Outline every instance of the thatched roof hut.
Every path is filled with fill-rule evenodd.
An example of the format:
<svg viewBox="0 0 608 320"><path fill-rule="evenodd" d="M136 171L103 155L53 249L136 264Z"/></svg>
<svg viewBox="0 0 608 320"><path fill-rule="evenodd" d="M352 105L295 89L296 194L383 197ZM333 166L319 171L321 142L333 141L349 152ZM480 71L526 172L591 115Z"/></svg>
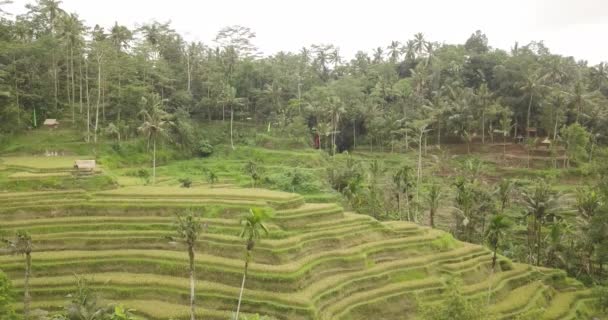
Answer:
<svg viewBox="0 0 608 320"><path fill-rule="evenodd" d="M96 161L94 160L75 160L74 165L74 169L86 171L91 171L95 170L96 166Z"/></svg>
<svg viewBox="0 0 608 320"><path fill-rule="evenodd" d="M59 125L59 121L56 119L46 119L43 124L45 127L54 128L58 127Z"/></svg>

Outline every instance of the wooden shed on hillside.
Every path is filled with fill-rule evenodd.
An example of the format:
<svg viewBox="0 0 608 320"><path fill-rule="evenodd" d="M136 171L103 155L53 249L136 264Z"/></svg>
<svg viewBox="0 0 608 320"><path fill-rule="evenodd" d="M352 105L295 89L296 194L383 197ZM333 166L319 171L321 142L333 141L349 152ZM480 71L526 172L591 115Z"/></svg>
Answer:
<svg viewBox="0 0 608 320"><path fill-rule="evenodd" d="M94 171L96 168L96 161L94 160L75 160L74 165L74 169L81 171Z"/></svg>
<svg viewBox="0 0 608 320"><path fill-rule="evenodd" d="M46 119L43 124L46 127L52 129L56 129L59 125L59 121L56 119Z"/></svg>

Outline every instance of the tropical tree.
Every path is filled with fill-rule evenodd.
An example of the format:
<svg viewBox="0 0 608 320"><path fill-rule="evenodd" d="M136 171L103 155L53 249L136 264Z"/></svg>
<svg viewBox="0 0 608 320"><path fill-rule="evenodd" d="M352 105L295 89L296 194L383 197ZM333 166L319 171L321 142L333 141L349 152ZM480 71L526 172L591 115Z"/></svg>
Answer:
<svg viewBox="0 0 608 320"><path fill-rule="evenodd" d="M247 215L241 219L242 231L241 229L240 237L246 239L246 250L244 270L241 287L238 300L238 303L234 320L239 320L239 315L243 292L249 265L252 258L253 250L257 242L261 239L263 235L268 235L269 233L268 229L264 222L272 216L267 209L259 208L251 208L248 215Z"/></svg>
<svg viewBox="0 0 608 320"><path fill-rule="evenodd" d="M397 203L399 214L400 221L402 218L402 194L405 198L406 207L407 213L407 217L408 221L412 221L411 213L410 208L410 199L412 190L415 186L415 182L412 171L414 170L409 166L405 165L396 171L393 175L393 182L395 186L397 193Z"/></svg>
<svg viewBox="0 0 608 320"><path fill-rule="evenodd" d="M230 107L230 140L232 149L234 150L236 149L234 145L233 136L234 109L243 106L245 102L245 98L238 98L236 89L229 85L224 88L223 94L222 105Z"/></svg>
<svg viewBox="0 0 608 320"><path fill-rule="evenodd" d="M426 197L426 202L429 209L429 214L430 224L431 228L435 228L435 215L437 211L441 204L441 201L443 197L441 186L436 183L432 183L428 189Z"/></svg>
<svg viewBox="0 0 608 320"><path fill-rule="evenodd" d="M152 141L153 147L153 184L155 183L156 173L156 148L157 140L164 137L168 137L167 132L168 127L173 125L173 122L169 120L169 114L164 110L164 106L160 96L154 94L148 99L142 97L142 105L148 107L141 111L144 121L138 130L147 136L148 144Z"/></svg>
<svg viewBox="0 0 608 320"><path fill-rule="evenodd" d="M498 248L501 242L506 236L511 224L507 217L501 214L497 214L492 217L490 221L486 230L486 238L493 252L492 261L492 272L494 272L497 260L497 254Z"/></svg>
<svg viewBox="0 0 608 320"><path fill-rule="evenodd" d="M515 184L513 180L509 179L502 179L499 184L495 192L498 197L500 204L500 213L503 214L505 209L508 207L514 194Z"/></svg>
<svg viewBox="0 0 608 320"><path fill-rule="evenodd" d="M483 83L479 88L476 93L477 98L478 100L479 108L481 115L481 122L482 140L482 144L485 144L485 140L486 116L487 110L490 105L493 95L490 91L486 83Z"/></svg>
<svg viewBox="0 0 608 320"><path fill-rule="evenodd" d="M546 181L542 180L538 180L530 190L525 190L522 194L523 202L525 209L525 216L528 220L528 238L529 260L532 265L535 250L536 259L535 264L540 266L542 247L543 246L542 231L543 227L547 221L548 217L553 216L557 207L560 194L554 192Z"/></svg>
<svg viewBox="0 0 608 320"><path fill-rule="evenodd" d="M538 95L543 87L542 81L544 76L537 70L530 68L524 79L522 84L520 88L528 97L528 104L526 118L526 138L529 138L530 128L531 122L532 106L534 98Z"/></svg>
<svg viewBox="0 0 608 320"><path fill-rule="evenodd" d="M191 211L184 215L177 215L175 223L176 227L177 236L186 244L189 260L190 293L190 316L191 320L194 320L196 312L195 307L195 248L197 241L203 230L203 227L199 218Z"/></svg>
<svg viewBox="0 0 608 320"><path fill-rule="evenodd" d="M26 320L30 319L30 307L31 299L29 287L30 281L32 261L32 257L31 255L33 250L32 239L30 234L24 231L18 231L13 239L1 239L7 245L9 250L11 253L25 256L25 275L23 287L24 292L23 301L24 306L23 311L24 319Z"/></svg>

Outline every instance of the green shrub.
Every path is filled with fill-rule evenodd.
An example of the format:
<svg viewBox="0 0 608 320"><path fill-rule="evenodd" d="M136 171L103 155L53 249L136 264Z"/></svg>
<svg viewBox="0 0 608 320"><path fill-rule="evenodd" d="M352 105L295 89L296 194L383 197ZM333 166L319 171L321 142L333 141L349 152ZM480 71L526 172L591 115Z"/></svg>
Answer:
<svg viewBox="0 0 608 320"><path fill-rule="evenodd" d="M458 243L451 234L447 233L436 239L432 241L431 245L436 249L442 251L447 251L456 248L458 245Z"/></svg>
<svg viewBox="0 0 608 320"><path fill-rule="evenodd" d="M271 188L289 192L294 192L304 194L318 193L322 189L316 176L309 172L298 169L294 169L286 172L285 171L267 175L264 180L264 185Z"/></svg>
<svg viewBox="0 0 608 320"><path fill-rule="evenodd" d="M197 147L197 152L198 156L203 157L207 157L213 154L214 150L214 147L206 140L200 140Z"/></svg>
<svg viewBox="0 0 608 320"><path fill-rule="evenodd" d="M178 180L183 188L190 188L192 186L192 182L193 182L191 178L187 177L185 178L181 178Z"/></svg>

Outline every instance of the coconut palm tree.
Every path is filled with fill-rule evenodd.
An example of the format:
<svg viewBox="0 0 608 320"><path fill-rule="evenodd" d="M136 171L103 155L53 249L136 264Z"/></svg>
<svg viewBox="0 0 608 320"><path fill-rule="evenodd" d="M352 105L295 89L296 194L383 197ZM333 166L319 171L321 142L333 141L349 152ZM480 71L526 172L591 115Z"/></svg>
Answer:
<svg viewBox="0 0 608 320"><path fill-rule="evenodd" d="M388 58L389 56L389 60L391 63L395 63L398 61L401 54L402 53L400 47L400 42L396 41L392 41L390 45L387 48L388 52L387 53Z"/></svg>
<svg viewBox="0 0 608 320"><path fill-rule="evenodd" d="M543 77L538 70L530 70L526 76L520 89L527 94L529 98L527 111L526 122L526 137L529 138L529 132L531 116L531 112L533 100L535 96L539 94L541 88L543 87L542 82Z"/></svg>
<svg viewBox="0 0 608 320"><path fill-rule="evenodd" d="M560 194L552 191L550 186L545 180L539 180L531 190L527 190L522 193L524 208L525 206L525 215L531 224L529 227L528 240L529 256L530 262L531 264L534 253L533 252L536 248L536 265L540 265L542 248L542 229L547 220L548 217L554 214L554 211L557 207Z"/></svg>
<svg viewBox="0 0 608 320"><path fill-rule="evenodd" d="M489 107L493 95L488 88L487 83L482 83L476 93L477 98L479 103L479 107L481 115L481 122L482 140L482 144L485 144L485 136L486 114L487 108Z"/></svg>
<svg viewBox="0 0 608 320"><path fill-rule="evenodd" d="M419 56L423 54L425 49L426 49L426 40L424 39L424 35L421 33L416 33L414 36L414 48L417 53Z"/></svg>
<svg viewBox="0 0 608 320"><path fill-rule="evenodd" d="M237 308L234 320L238 320L244 287L248 270L248 267L252 257L252 253L257 241L264 235L268 235L269 231L264 222L271 217L270 213L265 209L261 208L250 208L249 214L241 219L242 231L241 229L240 237L246 239L246 251L244 271L241 287L239 295Z"/></svg>
<svg viewBox="0 0 608 320"><path fill-rule="evenodd" d="M436 212L440 206L443 195L442 193L441 186L438 184L434 183L428 188L428 192L425 199L427 204L429 208L429 214L430 224L431 228L435 228L435 216Z"/></svg>
<svg viewBox="0 0 608 320"><path fill-rule="evenodd" d="M142 104L147 107L141 111L144 121L138 130L147 136L148 144L152 141L153 147L153 184L155 183L156 171L156 146L158 138L167 137L167 128L173 125L173 122L169 120L169 115L164 109L163 102L158 94L154 94L148 99L142 97Z"/></svg>
<svg viewBox="0 0 608 320"><path fill-rule="evenodd" d="M31 270L32 260L31 254L33 250L32 241L31 235L24 231L17 231L14 239L1 239L7 245L10 252L14 254L23 255L25 256L25 264L24 293L23 304L24 302L24 307L23 311L24 319L27 320L30 318L30 307L31 297L29 291L29 282L31 274Z"/></svg>
<svg viewBox="0 0 608 320"><path fill-rule="evenodd" d="M502 240L507 234L507 230L511 227L511 223L506 216L499 214L493 216L490 220L488 227L486 231L486 238L493 252L492 261L492 272L494 272L497 260L497 251L500 244Z"/></svg>
<svg viewBox="0 0 608 320"><path fill-rule="evenodd" d="M237 93L236 88L229 85L224 88L223 94L222 105L230 107L230 115L231 113L230 122L230 140L232 149L234 150L236 149L234 145L233 136L234 109L237 107L243 106L245 102L245 98L241 98L237 97Z"/></svg>
<svg viewBox="0 0 608 320"><path fill-rule="evenodd" d="M409 202L411 190L415 187L415 183L412 172L412 168L406 165L393 174L393 181L395 186L397 190L397 202L400 220L402 220L401 212L402 200L402 193L405 197L407 212L407 217L408 221L412 221L410 214L410 202Z"/></svg>
<svg viewBox="0 0 608 320"><path fill-rule="evenodd" d="M192 212L190 212L185 215L178 215L175 222L176 226L177 236L186 244L188 253L189 261L190 291L190 312L191 320L195 320L195 266L194 262L195 258L195 246L198 238L203 230L202 225L198 217Z"/></svg>
<svg viewBox="0 0 608 320"><path fill-rule="evenodd" d="M515 187L514 181L509 179L503 179L499 184L495 192L498 196L500 204L500 213L502 214L506 208L507 208L511 201Z"/></svg>

